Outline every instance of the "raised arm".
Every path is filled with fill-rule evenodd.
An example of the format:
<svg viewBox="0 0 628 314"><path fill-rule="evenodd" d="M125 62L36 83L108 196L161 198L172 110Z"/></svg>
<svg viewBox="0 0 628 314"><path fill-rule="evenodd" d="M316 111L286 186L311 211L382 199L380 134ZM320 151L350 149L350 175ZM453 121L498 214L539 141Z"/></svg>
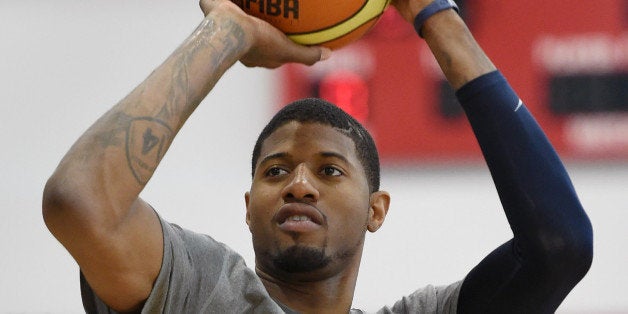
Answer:
<svg viewBox="0 0 628 314"><path fill-rule="evenodd" d="M159 219L150 207L138 197L183 124L227 69L239 60L247 66L276 67L286 62L314 63L329 54L326 50L295 45L270 25L244 14L238 7L225 0L202 0L201 7L206 16L196 30L185 40L181 46L142 83L90 127L70 149L46 184L43 200L43 213L46 224L55 237L64 245L78 263L85 277L96 294L112 308L121 311L138 309L149 295L154 281L159 272L163 253L162 232Z"/></svg>
<svg viewBox="0 0 628 314"><path fill-rule="evenodd" d="M496 249L466 276L460 290L457 309L459 313L553 313L570 291L588 271L592 258L592 231L590 223L579 201L568 176L558 156L544 134L523 103L481 50L460 18L452 9L441 11L426 19L420 30L450 83L457 91L457 96L465 111L485 157L514 236L511 240ZM394 3L407 21L414 22L414 17L432 1L410 0Z"/></svg>

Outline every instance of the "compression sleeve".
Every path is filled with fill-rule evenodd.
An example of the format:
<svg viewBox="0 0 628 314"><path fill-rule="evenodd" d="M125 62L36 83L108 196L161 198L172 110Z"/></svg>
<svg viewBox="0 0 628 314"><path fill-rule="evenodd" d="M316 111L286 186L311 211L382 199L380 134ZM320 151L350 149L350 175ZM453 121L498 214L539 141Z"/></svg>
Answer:
<svg viewBox="0 0 628 314"><path fill-rule="evenodd" d="M479 263L466 277L461 288L458 304L458 313L553 313L571 290L587 272L592 260L592 230L590 222L579 201L569 178L557 154L532 116L501 74L496 71L480 77L463 86L456 94L466 113L485 158L509 223L514 235L513 239L500 246Z"/></svg>

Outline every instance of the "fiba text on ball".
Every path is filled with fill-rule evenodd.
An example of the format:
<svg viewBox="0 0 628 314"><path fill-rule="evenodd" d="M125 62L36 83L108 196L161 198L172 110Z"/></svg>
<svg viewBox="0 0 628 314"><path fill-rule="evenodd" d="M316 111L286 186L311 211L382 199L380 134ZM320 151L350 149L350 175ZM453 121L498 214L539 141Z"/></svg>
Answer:
<svg viewBox="0 0 628 314"><path fill-rule="evenodd" d="M271 16L282 16L287 19L287 18L298 19L299 17L299 0L232 0L235 4L249 12L252 12L252 10L258 10L259 13Z"/></svg>

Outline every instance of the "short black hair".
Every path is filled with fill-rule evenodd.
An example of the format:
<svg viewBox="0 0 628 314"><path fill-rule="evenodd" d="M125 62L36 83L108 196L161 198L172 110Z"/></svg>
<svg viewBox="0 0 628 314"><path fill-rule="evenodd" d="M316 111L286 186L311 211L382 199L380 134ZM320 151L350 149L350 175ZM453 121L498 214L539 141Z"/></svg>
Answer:
<svg viewBox="0 0 628 314"><path fill-rule="evenodd" d="M378 152L373 139L367 130L355 119L335 105L324 100L316 98L305 98L291 103L282 108L269 122L262 131L259 136L254 147L252 157L252 176L254 176L257 162L260 156L262 144L276 129L292 121L304 123L318 123L330 126L339 130L354 141L356 153L361 163L367 178L370 193L374 192L379 190L380 180L380 168Z"/></svg>

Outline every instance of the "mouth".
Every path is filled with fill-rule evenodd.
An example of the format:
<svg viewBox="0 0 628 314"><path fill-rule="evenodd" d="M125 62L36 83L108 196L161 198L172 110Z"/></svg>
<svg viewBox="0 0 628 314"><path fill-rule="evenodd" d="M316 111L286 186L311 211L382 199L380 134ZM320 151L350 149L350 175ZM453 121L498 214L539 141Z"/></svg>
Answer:
<svg viewBox="0 0 628 314"><path fill-rule="evenodd" d="M318 209L311 205L303 203L287 203L281 207L274 217L274 220L280 229L287 232L311 232L317 230L322 227L325 221L325 217Z"/></svg>

